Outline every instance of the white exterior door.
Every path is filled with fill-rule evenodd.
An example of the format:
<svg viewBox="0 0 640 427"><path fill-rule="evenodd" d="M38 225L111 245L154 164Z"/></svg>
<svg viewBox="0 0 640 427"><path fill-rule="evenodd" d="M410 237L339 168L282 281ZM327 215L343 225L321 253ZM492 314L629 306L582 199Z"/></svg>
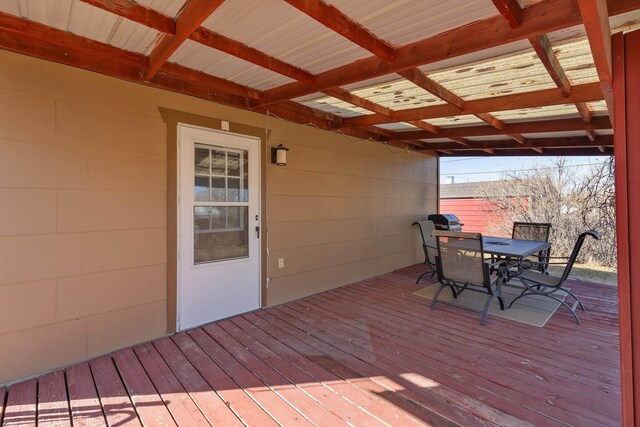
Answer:
<svg viewBox="0 0 640 427"><path fill-rule="evenodd" d="M260 202L259 139L230 133L200 128L181 124L178 129L179 148L178 153L178 289L177 330L184 330L213 321L259 308L260 304Z"/></svg>

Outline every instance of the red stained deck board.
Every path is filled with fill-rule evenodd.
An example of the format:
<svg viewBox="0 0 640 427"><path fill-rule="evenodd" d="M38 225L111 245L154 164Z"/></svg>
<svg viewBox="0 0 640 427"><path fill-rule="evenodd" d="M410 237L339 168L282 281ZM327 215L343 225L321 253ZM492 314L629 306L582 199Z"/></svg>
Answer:
<svg viewBox="0 0 640 427"><path fill-rule="evenodd" d="M233 426L242 427L243 423L238 418L215 391L206 382L189 362L169 337L158 341L154 342L154 346L168 365L184 389L202 412L211 425L216 425Z"/></svg>
<svg viewBox="0 0 640 427"><path fill-rule="evenodd" d="M106 426L106 422L93 380L92 374L90 370L89 364L85 362L80 364L74 365L66 369L67 385L67 389L72 420L74 426Z"/></svg>
<svg viewBox="0 0 640 427"><path fill-rule="evenodd" d="M274 427L278 425L260 405L255 401L216 364L187 334L178 334L171 338L192 365L202 376L212 388L216 390L234 412L248 425L256 425L270 427Z"/></svg>
<svg viewBox="0 0 640 427"><path fill-rule="evenodd" d="M417 265L262 311L246 314L67 368L65 373L59 371L0 390L0 417L6 394L5 425L68 425L71 416L75 425L146 426L232 425L263 426L290 425L333 424L406 426L433 425L495 426L556 425L620 425L620 405L619 350L616 288L571 280L571 286L588 308L580 315L583 325L577 325L566 311L559 310L543 329L491 316L486 326L479 325L479 314L443 305L431 312L428 300L411 294L430 281L415 285L415 279L425 267Z"/></svg>
<svg viewBox="0 0 640 427"><path fill-rule="evenodd" d="M269 387L300 412L315 425L329 427L334 426L347 425L345 421L328 410L295 385L254 355L249 352L229 335L217 324L210 324L203 328L215 341L248 369Z"/></svg>
<svg viewBox="0 0 640 427"><path fill-rule="evenodd" d="M111 357L105 356L91 361L90 366L106 419L107 423L110 427L136 427L142 425L138 417L134 407L115 367Z"/></svg>
<svg viewBox="0 0 640 427"><path fill-rule="evenodd" d="M305 357L296 350L296 345L303 344L298 342L291 347L278 340L278 333L274 328L270 328L268 324L256 316L251 322L242 317L233 318L232 322L257 341L263 344L276 354L310 375L317 381L321 382L338 394L372 416L390 425L402 424L408 426L421 425L420 421L399 410L373 393L368 393L349 382L347 378L342 378L329 370ZM264 332L261 328L265 328Z"/></svg>
<svg viewBox="0 0 640 427"><path fill-rule="evenodd" d="M132 349L124 349L113 354L114 361L121 376L142 423L146 426L177 426L160 396L157 392Z"/></svg>
<svg viewBox="0 0 640 427"><path fill-rule="evenodd" d="M37 396L37 381L33 379L27 381L15 384L9 387L7 391L8 396L6 400L6 404L3 419L3 427L16 426L30 426L36 424L36 416L37 410L36 406Z"/></svg>
<svg viewBox="0 0 640 427"><path fill-rule="evenodd" d="M419 330L412 331L411 325L406 325L405 329L411 332L405 332L392 326L390 320L381 316L383 327L376 326L376 319L363 314L364 322L353 321L352 318L362 319L352 305L348 314L339 308L329 311L322 310L322 315L332 316L353 327L351 333L364 323L366 328L361 329L361 337L370 336L373 345L389 345L398 352L402 353L403 358L412 360L419 363L427 361L442 372L464 378L466 373L469 383L474 383L483 388L494 392L499 391L501 387L511 391L508 402L506 407L511 407L516 400L521 404L531 405L529 396L523 394L520 390L524 388L531 390L534 395L553 396L553 390L539 390L540 385L545 384L541 380L525 382L526 377L511 375L512 371L504 370L505 375L495 376L493 373L498 366L494 366L489 362L491 355L487 355L487 359L469 355L465 358L465 350L460 348L456 355L456 359L445 353L439 352L436 344L427 341L428 335L422 340L414 339L419 336ZM580 405L560 399L554 400L552 408L547 408L546 412L551 413L555 410L568 411L567 416L572 416L578 421L582 418ZM608 404L594 399L589 402L594 405L594 409L605 409ZM325 298L320 304L314 304L324 308L332 304ZM598 423L606 422L606 418L595 416ZM547 405L547 402L538 402L538 406ZM586 419L585 423L594 421ZM482 377L484 381L478 381Z"/></svg>
<svg viewBox="0 0 640 427"><path fill-rule="evenodd" d="M67 396L66 385L64 371L55 371L39 378L38 383L38 419L37 421L39 426L54 427L71 427L70 411Z"/></svg>
<svg viewBox="0 0 640 427"><path fill-rule="evenodd" d="M342 419L354 425L363 426L375 426L382 427L384 424L365 412L361 411L358 407L342 397L307 373L301 370L246 333L231 321L224 321L219 323L220 327L249 351L262 360L288 380L306 393L326 408L330 408L331 412Z"/></svg>
<svg viewBox="0 0 640 427"><path fill-rule="evenodd" d="M200 328L189 332L189 336L241 387L245 389L273 417L282 425L297 425L312 426L313 424L308 421L306 417L291 406L270 388L260 380L249 370L234 358L212 338Z"/></svg>
<svg viewBox="0 0 640 427"><path fill-rule="evenodd" d="M504 377L524 382L533 389L541 389L551 394L560 391L570 395L569 400L580 402L587 407L600 408L604 409L609 404L604 401L613 390L606 391L595 389L596 385L602 386L602 380L593 380L589 385L598 392L594 397L586 393L574 394L570 392L575 389L577 384L581 384L581 378L577 379L575 374L557 375L566 373L557 369L564 361L558 360L552 365L545 363L531 363L526 351L521 353L510 349L506 351L500 351L495 347L471 345L477 337L466 334L440 334L441 326L422 318L414 313L408 314L406 319L401 316L405 307L411 302L403 303L403 308L390 309L387 313L381 304L377 304L379 318L371 319L372 323L382 322L395 333L402 335L405 329L413 332L416 339L424 338L429 344L428 350L431 356L448 358L451 351L455 351L461 360L471 363L480 359L488 370L500 369ZM366 300L367 296L345 291L336 294L336 298L355 297L361 298L357 303L362 306L361 310L368 311L370 307ZM418 305L417 310L424 309L424 299ZM394 324L399 324L400 330L395 329ZM476 369L471 364L468 369ZM479 337L484 340L492 338ZM354 311L358 308L352 307Z"/></svg>
<svg viewBox="0 0 640 427"><path fill-rule="evenodd" d="M185 390L162 358L152 344L148 343L134 347L135 352L156 389L178 425L201 426L209 426L208 422L202 413Z"/></svg>

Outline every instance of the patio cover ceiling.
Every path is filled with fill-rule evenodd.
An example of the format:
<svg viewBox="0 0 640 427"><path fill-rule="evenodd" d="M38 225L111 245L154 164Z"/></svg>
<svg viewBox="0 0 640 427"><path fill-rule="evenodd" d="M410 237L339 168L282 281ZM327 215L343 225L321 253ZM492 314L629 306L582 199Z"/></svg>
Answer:
<svg viewBox="0 0 640 427"><path fill-rule="evenodd" d="M72 65L116 77L290 120L408 149L448 155L579 155L612 153L610 33L640 28L640 1L634 0L360 0L165 0L58 0L49 3L37 0L7 0L0 3L0 48Z"/></svg>

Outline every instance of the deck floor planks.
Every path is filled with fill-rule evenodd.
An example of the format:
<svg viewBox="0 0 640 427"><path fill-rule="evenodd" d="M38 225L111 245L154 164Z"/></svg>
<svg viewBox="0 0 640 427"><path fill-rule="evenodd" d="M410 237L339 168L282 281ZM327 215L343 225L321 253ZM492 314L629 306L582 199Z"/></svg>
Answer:
<svg viewBox="0 0 640 427"><path fill-rule="evenodd" d="M182 386L155 348L151 343L146 343L135 347L133 349L158 393L159 393L168 409L171 413L175 421L178 425L201 426L209 426L208 422L197 406Z"/></svg>
<svg viewBox="0 0 640 427"><path fill-rule="evenodd" d="M598 425L619 425L621 421L617 301L616 288L572 281L570 286L586 305L587 312L579 313L583 325L577 325L562 307L542 329L492 316L486 326L479 325L479 314L444 305L431 312L428 301L411 293L430 282L414 283L424 266L417 265L268 309L246 314L128 349L0 389L0 425L84 426L244 425L251 426L304 425L332 426L341 424L415 427L421 425L451 426Z"/></svg>
<svg viewBox="0 0 640 427"><path fill-rule="evenodd" d="M268 427L275 427L278 425L260 405L259 403L252 399L248 393L231 379L187 334L177 334L171 338L192 365L202 376L205 381L224 399L227 404L239 417L246 425L256 425Z"/></svg>
<svg viewBox="0 0 640 427"><path fill-rule="evenodd" d="M3 418L3 427L24 426L36 425L37 411L37 379L33 379L11 385L7 391L8 396L6 400L5 412Z"/></svg>
<svg viewBox="0 0 640 427"><path fill-rule="evenodd" d="M493 371L487 370L482 367L470 370L471 364L458 359L460 353L456 353L456 357L447 361L434 358L429 349L430 345L425 344L408 334L393 340L393 334L376 329L367 321L364 330L360 330L357 326L360 322L348 320L353 316L350 306L350 312L332 312L324 310L326 304L308 304L305 300L298 303L290 305L291 309L302 308L297 312L304 316L305 309L318 310L320 314L314 318L330 318L339 319L344 325L338 329L346 334L359 337L365 345L369 343L376 347L376 353L386 358L389 363L396 363L416 373L423 373L429 378L438 380L442 383L448 383L434 373L439 372L443 375L455 376L467 384L478 387L477 395L482 397L482 401L488 401L490 397L484 393L489 392L499 397L507 393L507 397L502 405L494 398L493 402L499 409L515 411L513 405L518 405L551 415L559 419L571 417L584 423L596 421L600 423L607 422L606 418L595 415L596 420L584 419L578 410L574 412L569 409L561 407L562 401L550 405L545 402L533 400L526 394L519 391L522 383L517 380L511 380L505 381L504 377L495 375ZM532 394L537 395L536 388L532 387ZM468 392L466 388L458 388L462 392ZM333 328L334 334L338 328Z"/></svg>
<svg viewBox="0 0 640 427"><path fill-rule="evenodd" d="M436 393L423 393L422 389L406 381L400 376L405 371L399 370L393 373L393 369L381 369L381 364L377 358L353 348L349 348L350 343L330 343L316 337L303 326L299 330L296 326L295 319L291 319L292 324L282 319L288 315L277 316L273 314L275 310L270 310L270 313L256 313L261 317L303 341L309 343L313 348L307 353L307 357L313 358L320 353L320 360L334 359L345 365L354 373L353 378L369 378L384 388L376 393L386 398L431 424L438 425L444 425L455 423L466 426L483 425L491 424L480 415L486 409L490 412L496 412L489 408L484 408L482 403L474 399L468 398L470 404L464 408L454 405L451 400L446 399ZM500 417L514 421L517 419L495 413ZM402 400L397 402L396 396L402 396Z"/></svg>
<svg viewBox="0 0 640 427"><path fill-rule="evenodd" d="M90 367L107 422L110 427L137 427L142 425L138 417L134 407L115 367L111 357L106 356L90 361Z"/></svg>
<svg viewBox="0 0 640 427"><path fill-rule="evenodd" d="M575 387L575 380L566 382L566 386L559 384L548 384L545 378L553 376L552 369L545 365L541 365L541 370L534 374L524 369L532 364L524 365L505 356L503 352L490 349L471 347L467 344L450 339L444 340L437 335L438 329L431 330L431 325L414 315L413 321L405 321L397 317L392 317L379 310L374 316L368 316L371 311L368 307L359 310L358 303L354 302L350 309L367 321L366 325L384 336L403 343L413 340L419 345L423 342L428 342L428 347L420 346L418 353L427 358L437 358L445 363L460 362L458 366L475 374L487 374L488 378L503 382L505 387L513 386L512 380L527 386L527 390L539 390L542 395L551 395L559 390L572 397L569 403L573 409L573 401L587 408L606 410L608 403L602 399L607 397L605 393L595 397L584 393L576 394L571 392ZM334 307L333 312L339 314L336 310L341 305L323 297L321 307L328 308ZM495 369L500 369L503 375L496 377L492 374ZM452 347L456 352L456 359L451 359L450 354ZM352 322L356 327L365 323L357 322ZM562 401L553 403L562 405ZM414 338L425 338L418 341Z"/></svg>
<svg viewBox="0 0 640 427"><path fill-rule="evenodd" d="M249 370L228 353L210 336L200 328L188 332L189 336L240 386L252 395L268 412L273 417L282 425L297 425L312 426L305 416L290 405Z"/></svg>
<svg viewBox="0 0 640 427"><path fill-rule="evenodd" d="M308 359L291 347L286 345L274 336L270 335L255 324L248 321L243 317L238 316L230 320L257 341L260 342L276 354L310 375L317 381L322 383L344 398L374 417L389 425L397 425L401 423L407 426L424 425L419 420L389 404L372 393L368 393L349 382L347 378L343 378L328 370L319 364ZM256 317L254 321L260 323L264 321ZM357 381L364 381L364 379L357 379Z"/></svg>
<svg viewBox="0 0 640 427"><path fill-rule="evenodd" d="M337 416L273 369L268 364L249 352L229 335L217 324L210 324L202 328L224 349L274 391L295 408L314 424L319 427L347 426L346 420Z"/></svg>
<svg viewBox="0 0 640 427"><path fill-rule="evenodd" d="M176 346L170 338L165 338L152 343L163 358L177 379L211 425L217 425L233 427L242 427L243 424L222 399L206 382L189 362Z"/></svg>
<svg viewBox="0 0 640 427"><path fill-rule="evenodd" d="M124 349L113 354L113 358L117 368L123 380L138 415L143 425L148 426L177 426L172 416L161 397L157 392L137 357L132 349Z"/></svg>
<svg viewBox="0 0 640 427"><path fill-rule="evenodd" d="M586 371L573 363L573 358L569 359L565 358L558 359L557 345L564 345L563 353L584 360L586 351L593 353L593 344L589 344L577 351L570 344L575 338L571 335L551 334L543 328L537 328L536 335L544 335L543 339L530 340L532 330L530 326L490 316L490 321L499 325L500 330L508 327L508 330L495 332L497 328L485 325L484 329L477 330L472 323L479 323L479 316L475 313L445 305L437 307L436 311L431 312L426 299L409 295L401 296L394 300L386 293L379 295L374 293L373 297L355 289L345 289L346 295L350 298L358 298L357 303L365 304L379 311L385 311L414 322L424 319L435 325L442 336L465 336L466 340L474 341L488 347L497 347L520 357L542 359L550 364L563 363L569 371L574 370L573 374L579 374L585 378L594 377L600 382L603 378L601 373ZM609 366L614 373L619 363L606 358L593 366L598 367ZM464 319L464 322L452 322L447 318L453 314L458 319ZM617 355L617 349L608 353L613 356ZM610 375L611 379L617 381L618 376ZM608 349L601 349L600 354ZM408 308L414 307L415 311Z"/></svg>
<svg viewBox="0 0 640 427"><path fill-rule="evenodd" d="M67 389L72 420L74 427L78 426L83 427L93 427L106 426L106 422L88 363L84 362L70 367L66 369Z"/></svg>
<svg viewBox="0 0 640 427"><path fill-rule="evenodd" d="M39 378L38 383L38 388L37 423L39 426L52 427L71 427L70 411L67 396L66 384L64 371L55 371Z"/></svg>
<svg viewBox="0 0 640 427"><path fill-rule="evenodd" d="M349 401L343 398L321 382L283 358L242 330L228 319L218 323L221 328L253 354L262 360L286 379L293 385L301 389L318 402L337 416L353 425L362 426L381 427L385 425Z"/></svg>

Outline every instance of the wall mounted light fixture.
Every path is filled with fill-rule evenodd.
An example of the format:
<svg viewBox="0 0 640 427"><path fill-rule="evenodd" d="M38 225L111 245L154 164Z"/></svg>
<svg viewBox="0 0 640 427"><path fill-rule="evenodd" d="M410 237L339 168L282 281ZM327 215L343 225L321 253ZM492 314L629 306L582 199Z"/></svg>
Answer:
<svg viewBox="0 0 640 427"><path fill-rule="evenodd" d="M287 162L287 152L289 149L285 147L281 144L277 146L271 148L271 162L279 166L286 166Z"/></svg>

